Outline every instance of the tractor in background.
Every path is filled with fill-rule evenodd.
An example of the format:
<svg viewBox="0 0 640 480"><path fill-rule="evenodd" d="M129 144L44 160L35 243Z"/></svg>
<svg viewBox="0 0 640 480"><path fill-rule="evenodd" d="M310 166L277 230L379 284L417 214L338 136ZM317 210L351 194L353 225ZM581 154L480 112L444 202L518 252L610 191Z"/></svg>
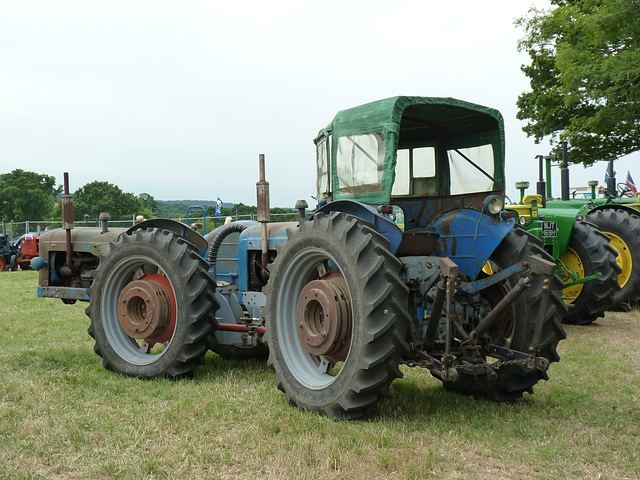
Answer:
<svg viewBox="0 0 640 480"><path fill-rule="evenodd" d="M562 142L561 191L561 199L554 199L551 195L551 157L539 156L540 166L540 177L537 183L537 194L542 197L542 204L547 212L564 212L569 215L574 215L576 219L586 221L594 225L609 238L610 246L616 251L616 262L620 270L617 279L620 288L613 293L611 309L626 309L640 304L640 204L637 196L633 198L625 197L622 185L617 183L613 171L613 159L608 163L611 174L607 179L607 185L603 192L605 196L598 198L596 194L597 181L588 182L591 189L590 198L571 198L569 184L568 147L566 142ZM546 160L546 181L543 173L542 160Z"/></svg>
<svg viewBox="0 0 640 480"><path fill-rule="evenodd" d="M89 332L106 369L142 378L177 377L193 373L210 347L224 355L264 356L275 371L277 387L293 406L342 418L356 418L375 408L378 400L389 395L392 381L402 376L401 365L425 368L448 389L500 401L518 399L546 376L551 363L559 360L556 347L565 334L560 322L565 307L558 294L561 286L553 259L545 252L539 240L514 223L515 214L504 210L504 125L497 110L450 98L394 97L339 112L315 139L317 172L317 209L308 217L304 200L297 203L299 222L269 223L269 187L261 154L257 221L231 223L215 230L205 239L184 224L162 219L147 220L127 229L111 229L105 214L101 228L73 228L73 210L66 179L63 200L64 230L43 235L40 256L31 263L39 272L39 296L88 301ZM394 210L404 214L404 232L394 221Z"/></svg>
<svg viewBox="0 0 640 480"><path fill-rule="evenodd" d="M15 271L19 269L23 270L27 270L31 268L31 260L39 256L39 242L42 234L37 233L27 233L11 241L11 250L10 261L9 263L11 271Z"/></svg>
<svg viewBox="0 0 640 480"><path fill-rule="evenodd" d="M584 220L575 209L545 207L542 195L524 195L529 182L517 182L516 186L521 192L520 204L507 206L508 210L518 212L517 222L542 241L544 249L555 259L557 266L557 273L563 280L562 298L569 307L567 313L563 319L563 323L584 325L593 323L614 305L614 296L620 289L617 278L622 271L616 262L617 253L610 243L610 239L593 224Z"/></svg>
<svg viewBox="0 0 640 480"><path fill-rule="evenodd" d="M0 272L1 272L8 268L10 264L11 254L10 242L10 238L5 234L0 234Z"/></svg>

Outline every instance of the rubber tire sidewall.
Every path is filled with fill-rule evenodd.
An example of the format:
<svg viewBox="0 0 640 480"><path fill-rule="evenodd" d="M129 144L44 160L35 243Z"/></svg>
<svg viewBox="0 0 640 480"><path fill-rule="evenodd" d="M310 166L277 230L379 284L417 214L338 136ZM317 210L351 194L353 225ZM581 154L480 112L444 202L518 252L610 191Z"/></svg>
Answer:
<svg viewBox="0 0 640 480"><path fill-rule="evenodd" d="M576 220L573 229L569 244L582 263L584 276L586 277L601 273L602 277L588 281L582 284L582 289L576 299L568 307L567 315L563 318L563 322L569 324L587 325L604 316L606 311L614 302L614 295L619 289L617 278L620 270L615 261L616 255L614 249L610 246L608 237L598 229L594 223Z"/></svg>
<svg viewBox="0 0 640 480"><path fill-rule="evenodd" d="M270 355L269 362L276 371L278 388L286 393L289 402L301 408L325 413L339 417L357 417L375 405L380 396L388 396L388 387L393 380L402 376L398 367L401 357L408 348L405 339L410 317L406 311L408 289L402 282L400 272L402 263L387 251L388 242L375 231L349 215L333 212L328 215L319 215L301 231L289 232L289 238L279 252L276 260L271 269L271 278L267 287L267 338ZM282 320L276 299L289 265L302 252L309 248L321 250L334 260L340 268L348 287L352 306L352 335L349 353L340 372L330 384L318 389L311 389L301 383L290 370L282 351L288 346L280 341L280 331L285 328L276 323L294 319ZM371 236L363 250L373 247L384 257L384 272L372 273L366 285L358 275L364 271L357 259L363 252L349 251L331 229L315 228L327 220L331 222L354 222L353 228L361 230L362 237ZM373 287L391 289L395 295L387 295L382 304L371 306L364 291ZM395 315L395 319L387 320L385 325L384 315ZM380 326L387 330L377 330ZM381 281L388 283L380 286Z"/></svg>
<svg viewBox="0 0 640 480"><path fill-rule="evenodd" d="M147 378L174 377L190 374L202 360L207 351L206 338L215 324L215 318L211 318L215 310L199 317L190 314L191 307L195 302L195 297L207 292L189 292L189 270L193 269L197 263L202 262L202 267L206 273L206 263L197 253L193 246L177 235L167 231L152 229L134 231L128 239L112 246L112 251L100 264L90 290L90 304L86 311L91 320L90 333L95 340L94 350L103 358L105 368L130 376ZM122 268L121 263L133 256L144 257L160 267L170 282L175 296L177 311L175 329L170 344L159 358L147 365L139 365L133 364L122 358L113 348L103 326L103 298L107 282L113 281L114 269ZM177 258L171 258L167 251L156 246L169 242L169 251ZM141 241L149 234L155 237L154 241L147 243ZM118 319L105 319L112 322ZM207 301L216 302L212 298Z"/></svg>

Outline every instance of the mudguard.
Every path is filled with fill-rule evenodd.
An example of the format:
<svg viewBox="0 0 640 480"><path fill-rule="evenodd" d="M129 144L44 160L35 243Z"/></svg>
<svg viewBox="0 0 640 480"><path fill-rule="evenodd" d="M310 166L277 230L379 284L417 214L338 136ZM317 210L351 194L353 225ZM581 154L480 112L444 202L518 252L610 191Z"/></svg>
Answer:
<svg viewBox="0 0 640 480"><path fill-rule="evenodd" d="M352 200L338 200L333 202L326 204L319 208L314 214L321 213L327 213L335 211L343 212L360 218L372 224L375 230L390 241L390 250L395 255L401 242L403 234L401 229L389 218L379 213L375 207L357 202Z"/></svg>
<svg viewBox="0 0 640 480"><path fill-rule="evenodd" d="M493 218L478 211L469 209L463 209L450 212L437 219L431 226L439 235L435 255L451 258L458 266L461 272L473 279L477 277L486 262L501 242L516 224L513 218L495 222Z"/></svg>

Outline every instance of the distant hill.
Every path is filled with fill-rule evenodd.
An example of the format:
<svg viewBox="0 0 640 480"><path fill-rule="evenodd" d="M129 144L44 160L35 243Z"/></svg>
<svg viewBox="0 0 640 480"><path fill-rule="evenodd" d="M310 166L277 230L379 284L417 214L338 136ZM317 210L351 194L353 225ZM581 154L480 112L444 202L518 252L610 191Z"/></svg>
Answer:
<svg viewBox="0 0 640 480"><path fill-rule="evenodd" d="M175 204L191 206L202 206L206 208L210 206L216 206L216 201L208 200L156 200L159 206L161 204L175 205ZM236 205L233 203L227 202L223 202L222 206L226 208L231 208Z"/></svg>
<svg viewBox="0 0 640 480"><path fill-rule="evenodd" d="M173 218L185 215L188 207L195 206L201 206L205 208L205 210L210 207L216 207L216 201L206 200L155 200L158 206L157 210L154 210L153 214L159 217ZM235 207L235 204L227 202L223 202L223 207L227 208L231 208Z"/></svg>
<svg viewBox="0 0 640 480"><path fill-rule="evenodd" d="M184 217L189 207L204 207L206 210L215 209L216 201L182 200L156 200L157 208L152 211L153 215L157 217L173 218ZM237 204L227 202L223 202L222 206L223 208L222 215L232 215L236 213L242 215L255 214L257 210L256 206L249 206L241 203ZM271 207L271 214L287 214L291 212L296 212L296 208L285 208ZM190 214L197 215L199 211L193 209ZM213 215L210 211L208 215Z"/></svg>

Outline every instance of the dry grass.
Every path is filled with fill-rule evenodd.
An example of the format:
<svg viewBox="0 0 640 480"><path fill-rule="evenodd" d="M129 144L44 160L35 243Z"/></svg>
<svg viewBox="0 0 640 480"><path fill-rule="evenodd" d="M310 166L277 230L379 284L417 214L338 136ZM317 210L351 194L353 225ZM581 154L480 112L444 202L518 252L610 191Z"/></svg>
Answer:
<svg viewBox="0 0 640 480"><path fill-rule="evenodd" d="M85 304L66 306L58 301L35 298L36 272L0 273L0 322L3 328L0 343L0 479L110 479L237 478L378 479L387 478L486 479L640 479L640 313L611 313L591 327L568 327L568 339L560 344L561 362L552 366L549 381L537 386L535 395L511 404L498 404L448 393L427 372L405 369L405 378L392 384L393 398L380 404L379 415L364 421L342 422L292 409L274 386L274 375L263 362L230 362L210 353L191 381L140 381L104 371L86 332L88 321L83 311Z"/></svg>

